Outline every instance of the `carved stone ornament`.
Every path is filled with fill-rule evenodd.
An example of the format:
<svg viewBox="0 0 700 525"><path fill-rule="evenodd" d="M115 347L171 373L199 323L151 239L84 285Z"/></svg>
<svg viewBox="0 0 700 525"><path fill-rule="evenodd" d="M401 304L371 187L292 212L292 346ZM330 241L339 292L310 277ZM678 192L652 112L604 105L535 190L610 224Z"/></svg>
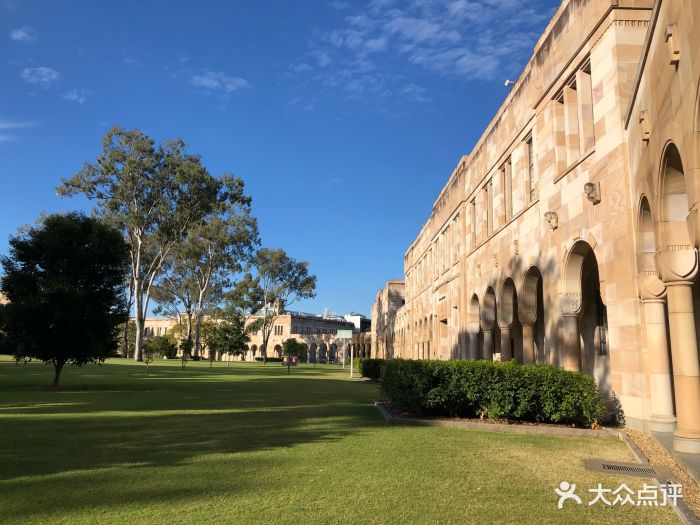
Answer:
<svg viewBox="0 0 700 525"><path fill-rule="evenodd" d="M550 212L546 212L544 216L546 220L549 225L550 229L555 230L557 229L558 225L558 216L556 212L548 211Z"/></svg>
<svg viewBox="0 0 700 525"><path fill-rule="evenodd" d="M577 293L565 293L560 295L559 302L560 310L561 314L566 315L579 315L581 308L581 295Z"/></svg>
<svg viewBox="0 0 700 525"><path fill-rule="evenodd" d="M584 185L584 192L588 200L595 205L601 202L600 187L600 182L589 182Z"/></svg>

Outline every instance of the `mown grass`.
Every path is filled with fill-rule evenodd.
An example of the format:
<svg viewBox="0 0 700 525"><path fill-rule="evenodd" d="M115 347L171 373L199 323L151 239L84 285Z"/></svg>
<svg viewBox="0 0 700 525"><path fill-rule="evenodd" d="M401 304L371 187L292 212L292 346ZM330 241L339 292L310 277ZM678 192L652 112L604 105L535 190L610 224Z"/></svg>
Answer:
<svg viewBox="0 0 700 525"><path fill-rule="evenodd" d="M0 523L291 523L676 523L675 515L667 508L587 506L587 490L599 482L612 489L625 482L635 490L648 480L591 473L584 470L583 459L589 457L634 461L622 441L525 436L442 428L386 425L371 403L379 394L374 384L348 380L341 368L300 366L289 376L280 364L237 363L231 366L192 362L182 371L177 363L157 362L147 378L144 365L114 359L104 365L65 369L60 391L43 389L51 380L51 368L37 363L18 366L4 357L0 362ZM563 479L577 484L585 504L557 510L554 489Z"/></svg>

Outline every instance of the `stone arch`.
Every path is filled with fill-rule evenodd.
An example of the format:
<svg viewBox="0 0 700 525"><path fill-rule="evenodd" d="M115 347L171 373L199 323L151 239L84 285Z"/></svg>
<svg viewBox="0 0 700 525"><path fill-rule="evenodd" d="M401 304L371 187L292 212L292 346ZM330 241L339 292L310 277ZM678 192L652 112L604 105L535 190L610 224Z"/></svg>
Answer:
<svg viewBox="0 0 700 525"><path fill-rule="evenodd" d="M482 358L482 334L480 330L481 324L480 302L477 294L473 293L469 301L467 312L467 328L469 332L469 351L468 358L474 360Z"/></svg>
<svg viewBox="0 0 700 525"><path fill-rule="evenodd" d="M522 291L519 297L518 310L518 316L523 330L523 363L546 362L544 345L545 333L544 310L544 294L542 273L538 267L533 265L526 269L523 280Z"/></svg>
<svg viewBox="0 0 700 525"><path fill-rule="evenodd" d="M649 200L644 194L640 200L638 222L638 270L642 273L650 272L656 274L655 255L657 249L654 220Z"/></svg>
<svg viewBox="0 0 700 525"><path fill-rule="evenodd" d="M257 345L253 344L251 347L251 349L252 359L254 360L256 356L258 349Z"/></svg>
<svg viewBox="0 0 700 525"><path fill-rule="evenodd" d="M669 249L676 251L680 249L691 248L692 244L686 222L689 210L689 200L682 159L679 150L673 142L669 142L665 148L662 160L659 193L660 197L658 219L658 238L661 250L665 251Z"/></svg>
<svg viewBox="0 0 700 525"><path fill-rule="evenodd" d="M502 284L498 311L499 315L499 322L501 334L501 352L503 361L508 361L514 359L519 363L523 364L522 345L522 332L518 316L518 298L515 284L512 278L507 277Z"/></svg>
<svg viewBox="0 0 700 525"><path fill-rule="evenodd" d="M311 342L309 346L308 362L315 363L316 363L318 359L317 352L317 345L315 342Z"/></svg>
<svg viewBox="0 0 700 525"><path fill-rule="evenodd" d="M496 303L496 295L492 286L488 286L484 295L483 304L481 311L481 325L483 342L482 346L483 358L487 360L493 360L493 356L500 348L500 334L496 320L497 316Z"/></svg>
<svg viewBox="0 0 700 525"><path fill-rule="evenodd" d="M319 358L319 362L322 363L327 362L328 355L327 354L327 346L324 342L320 343L318 348Z"/></svg>
<svg viewBox="0 0 700 525"><path fill-rule="evenodd" d="M430 360L430 348L429 327L428 320L427 315L423 321L423 357Z"/></svg>
<svg viewBox="0 0 700 525"><path fill-rule="evenodd" d="M309 349L308 344L302 342L301 347L301 354L298 359L302 362L307 360L308 358L308 351Z"/></svg>
<svg viewBox="0 0 700 525"><path fill-rule="evenodd" d="M565 294L561 297L560 342L562 346L558 361L568 370L580 370L597 378L601 390L605 391L610 385L608 352L607 351L607 308L603 302L600 288L601 282L598 261L592 246L585 241L577 240L568 252L564 268L564 284Z"/></svg>
<svg viewBox="0 0 700 525"><path fill-rule="evenodd" d="M273 350L274 352L274 356L278 358L281 358L282 354L282 349L281 345L277 344L278 345L275 345Z"/></svg>

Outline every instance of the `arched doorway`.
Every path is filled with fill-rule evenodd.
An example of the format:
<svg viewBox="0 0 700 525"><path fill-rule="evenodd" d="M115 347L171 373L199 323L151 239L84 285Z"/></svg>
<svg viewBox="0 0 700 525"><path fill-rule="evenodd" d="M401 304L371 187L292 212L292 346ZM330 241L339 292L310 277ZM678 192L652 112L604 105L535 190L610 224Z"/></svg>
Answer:
<svg viewBox="0 0 700 525"><path fill-rule="evenodd" d="M257 345L253 344L251 347L251 360L254 361L257 353L258 348Z"/></svg>
<svg viewBox="0 0 700 525"><path fill-rule="evenodd" d="M563 298L560 339L562 346L562 352L558 358L565 369L582 371L595 377L603 393L611 394L610 373L608 350L608 335L607 308L602 299L600 288L600 277L597 259L593 250L587 242L579 240L570 249L565 266L565 294Z"/></svg>
<svg viewBox="0 0 700 525"><path fill-rule="evenodd" d="M479 298L478 298L477 294L473 294L469 302L468 317L468 329L470 334L469 351L469 359L475 360L483 358L481 334L481 319Z"/></svg>
<svg viewBox="0 0 700 525"><path fill-rule="evenodd" d="M319 346L319 363L323 363L327 362L327 347L325 343L321 343Z"/></svg>
<svg viewBox="0 0 700 525"><path fill-rule="evenodd" d="M507 361L514 359L519 363L523 364L522 339L522 333L520 323L518 317L518 300L515 285L511 278L507 278L503 284L499 311L500 317L499 325L501 334L501 361Z"/></svg>
<svg viewBox="0 0 700 525"><path fill-rule="evenodd" d="M329 348L329 358L330 362L335 363L337 360L337 348L336 344L331 344Z"/></svg>
<svg viewBox="0 0 700 525"><path fill-rule="evenodd" d="M545 331L544 314L543 281L541 272L537 267L531 266L525 273L522 293L518 307L518 315L522 327L523 363L546 363L545 346Z"/></svg>
<svg viewBox="0 0 700 525"><path fill-rule="evenodd" d="M492 287L488 287L484 296L484 303L481 312L481 327L483 334L483 358L487 360L492 361L495 353L499 353L500 347L498 326L495 322L496 318L496 296Z"/></svg>
<svg viewBox="0 0 700 525"><path fill-rule="evenodd" d="M301 354L299 357L299 361L301 362L308 361L308 356L309 348L307 344L306 343L302 343L301 348Z"/></svg>
<svg viewBox="0 0 700 525"><path fill-rule="evenodd" d="M282 356L282 348L279 344L274 346L274 353L276 358L281 358Z"/></svg>
<svg viewBox="0 0 700 525"><path fill-rule="evenodd" d="M314 363L318 362L317 361L317 346L315 343L311 343L309 347L309 362Z"/></svg>

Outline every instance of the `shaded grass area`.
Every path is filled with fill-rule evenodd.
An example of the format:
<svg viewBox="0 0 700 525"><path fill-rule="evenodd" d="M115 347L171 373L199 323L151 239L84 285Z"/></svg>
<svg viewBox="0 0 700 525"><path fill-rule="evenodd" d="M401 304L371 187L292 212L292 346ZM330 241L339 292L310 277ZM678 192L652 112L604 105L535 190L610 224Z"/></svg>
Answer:
<svg viewBox="0 0 700 525"><path fill-rule="evenodd" d="M670 509L588 506L586 490L600 482L613 489L625 481L633 490L653 481L585 472L584 457L634 461L623 443L615 440L527 436L431 427L386 425L371 403L378 397L376 384L348 380L344 371L332 366L298 366L290 377L280 364L238 363L228 366L191 363L184 369L164 361L151 366L151 375L146 377L145 366L115 359L104 365L65 369L61 391L41 389L51 380L51 369L41 364L18 365L0 357L0 523L12 523L405 523L655 523L678 522ZM554 489L563 479L577 484L585 505L557 509Z"/></svg>

